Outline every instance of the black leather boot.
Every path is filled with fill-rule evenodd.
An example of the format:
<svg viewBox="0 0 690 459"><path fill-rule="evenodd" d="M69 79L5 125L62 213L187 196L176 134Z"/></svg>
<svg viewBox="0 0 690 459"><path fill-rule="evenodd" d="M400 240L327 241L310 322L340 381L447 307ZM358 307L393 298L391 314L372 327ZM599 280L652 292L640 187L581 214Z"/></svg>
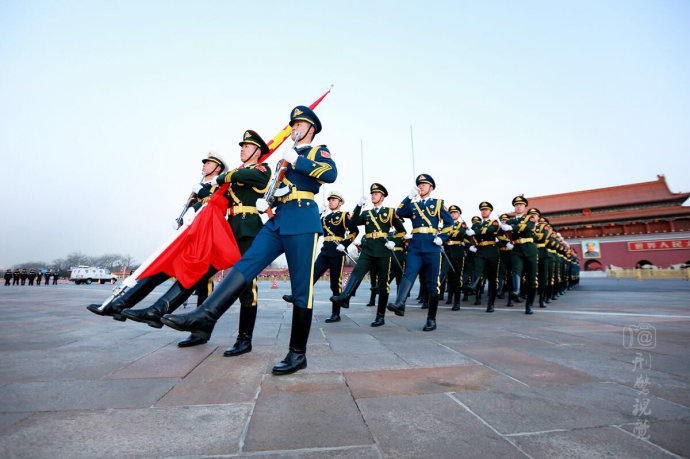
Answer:
<svg viewBox="0 0 690 459"><path fill-rule="evenodd" d="M288 303L292 303L293 302L293 298L292 295L284 295L283 294L282 299Z"/></svg>
<svg viewBox="0 0 690 459"><path fill-rule="evenodd" d="M121 313L124 309L128 309L133 307L150 293L154 289L169 278L168 274L162 273L161 273L138 280L136 285L125 290L123 294L113 300L102 309L100 304L91 304L87 306L88 310L96 314L103 316L111 316L114 320L125 321L126 319Z"/></svg>
<svg viewBox="0 0 690 459"><path fill-rule="evenodd" d="M429 309L429 296L430 295L426 294L422 303L420 307L421 310Z"/></svg>
<svg viewBox="0 0 690 459"><path fill-rule="evenodd" d="M376 304L376 297L377 293L376 288L372 288L371 291L369 302L365 305L369 307L377 305Z"/></svg>
<svg viewBox="0 0 690 459"><path fill-rule="evenodd" d="M394 312L398 316L404 316L405 308L405 302L410 291L413 285L407 278L403 277L400 284L395 302L387 305L387 310Z"/></svg>
<svg viewBox="0 0 690 459"><path fill-rule="evenodd" d="M251 284L247 282L243 274L235 269L231 269L228 274L213 292L205 301L202 306L189 313L176 315L166 314L160 319L163 324L180 331L189 331L201 338L208 340L217 321L222 315L239 297Z"/></svg>
<svg viewBox="0 0 690 459"><path fill-rule="evenodd" d="M481 297L482 298L483 289L484 288L478 287L474 290L475 292L475 300L474 305L481 305L482 301Z"/></svg>
<svg viewBox="0 0 690 459"><path fill-rule="evenodd" d="M312 309L295 307L293 310L291 336L288 354L282 361L273 367L272 374L279 375L290 374L307 367L306 349L312 318Z"/></svg>
<svg viewBox="0 0 690 459"><path fill-rule="evenodd" d="M432 331L436 329L436 315L438 307L439 298L438 295L432 294L429 297L429 309L426 323L424 327L423 326L423 331Z"/></svg>
<svg viewBox="0 0 690 459"><path fill-rule="evenodd" d="M235 356L250 352L252 350L252 346L251 342L257 314L257 306L241 306L240 308L238 336L234 345L230 348L224 351L224 356Z"/></svg>
<svg viewBox="0 0 690 459"><path fill-rule="evenodd" d="M379 300L377 308L376 318L370 325L373 327L377 327L381 326L385 324L384 318L389 295L388 293L381 293L379 296Z"/></svg>
<svg viewBox="0 0 690 459"><path fill-rule="evenodd" d="M459 301L460 303L460 297L461 293L460 289L456 289L454 292L453 306L452 306L451 310L454 311L460 310L460 306Z"/></svg>
<svg viewBox="0 0 690 459"><path fill-rule="evenodd" d="M527 297L525 305L525 314L533 314L532 307L535 296L535 290L532 286L528 287Z"/></svg>
<svg viewBox="0 0 690 459"><path fill-rule="evenodd" d="M337 302L341 308L349 308L349 302L353 292L362 280L353 275L352 274L349 278L347 283L341 294L336 296L331 296L329 300L332 302Z"/></svg>
<svg viewBox="0 0 690 459"><path fill-rule="evenodd" d="M338 303L336 302L332 302L332 313L330 317L323 322L328 323L332 323L341 321L340 314L339 316L340 311L340 307Z"/></svg>
<svg viewBox="0 0 690 459"><path fill-rule="evenodd" d="M545 288L541 287L539 289L539 307L542 308L546 308L545 297Z"/></svg>
<svg viewBox="0 0 690 459"><path fill-rule="evenodd" d="M207 343L209 341L208 340L192 334L189 335L191 336L177 343L178 347L184 348L186 347L190 347Z"/></svg>
<svg viewBox="0 0 690 459"><path fill-rule="evenodd" d="M449 289L447 293L447 299L445 304L447 305L451 305L453 302L454 291L453 289L449 287Z"/></svg>
<svg viewBox="0 0 690 459"><path fill-rule="evenodd" d="M498 292L496 298L500 299L504 299L505 295L505 287L506 283L504 278L500 278L499 281L498 288Z"/></svg>
<svg viewBox="0 0 690 459"><path fill-rule="evenodd" d="M175 311L193 292L194 288L186 289L177 280L170 289L164 294L151 306L144 309L134 310L130 309L122 311L123 316L131 320L138 322L145 323L154 328L162 328L163 324L159 320L165 314L169 314Z"/></svg>

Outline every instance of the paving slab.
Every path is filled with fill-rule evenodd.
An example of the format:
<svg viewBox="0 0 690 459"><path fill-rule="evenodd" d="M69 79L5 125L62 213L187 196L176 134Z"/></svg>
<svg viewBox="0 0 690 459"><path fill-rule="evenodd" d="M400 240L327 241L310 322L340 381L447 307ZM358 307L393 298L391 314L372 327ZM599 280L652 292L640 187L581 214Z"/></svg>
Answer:
<svg viewBox="0 0 690 459"><path fill-rule="evenodd" d="M211 343L207 343L202 345L182 349L173 344L169 345L135 361L129 365L111 374L108 379L165 378L182 378L188 374L209 356L217 348Z"/></svg>
<svg viewBox="0 0 690 459"><path fill-rule="evenodd" d="M638 435L644 436L650 442L663 448L668 451L683 457L690 457L690 435L687 434L690 432L690 418L682 418L684 419L670 421L660 420L654 420L648 422L649 428L646 432L639 432ZM631 433L635 432L636 425L645 423L643 419L638 423L622 425L621 428Z"/></svg>
<svg viewBox="0 0 690 459"><path fill-rule="evenodd" d="M217 349L214 353L200 364L195 370L176 385L161 399L157 402L156 406L208 405L244 402L251 402L255 398L259 384L272 358L271 353L254 349L249 353L233 357L223 357L224 349Z"/></svg>
<svg viewBox="0 0 690 459"><path fill-rule="evenodd" d="M461 352L490 367L505 373L531 386L543 386L573 384L596 381L597 378L585 373L518 351L504 347L470 348L463 346Z"/></svg>
<svg viewBox="0 0 690 459"><path fill-rule="evenodd" d="M556 457L569 457L598 458L602 459L614 457L627 458L666 458L673 457L657 447L623 432L615 427L602 427L604 428L577 429L564 432L551 432L533 435L510 437L523 450L534 458L550 459Z"/></svg>
<svg viewBox="0 0 690 459"><path fill-rule="evenodd" d="M354 399L382 397L393 397L452 392L487 390L495 389L499 387L514 388L520 384L484 366L478 365L459 366L376 371L346 372L344 374Z"/></svg>
<svg viewBox="0 0 690 459"><path fill-rule="evenodd" d="M118 409L93 412L68 412L36 414L14 424L0 436L0 449L5 457L44 457L73 459L82 458L107 458L228 455L235 454L239 448L239 440L251 408L248 404L173 408L154 408L127 410Z"/></svg>
<svg viewBox="0 0 690 459"><path fill-rule="evenodd" d="M283 451L272 453L261 453L260 458L265 459L299 458L301 459L349 459L353 458L362 459L380 459L381 456L376 445L372 446L360 446L333 448L312 448L304 450L294 451ZM250 453L248 454L239 454L238 457L257 457L257 453Z"/></svg>
<svg viewBox="0 0 690 459"><path fill-rule="evenodd" d="M499 435L462 407L446 394L432 394L409 397L393 397L362 399L357 401L363 416L381 450L383 457L394 458L445 457L482 458L492 457L513 458L521 458L526 457L510 441Z"/></svg>
<svg viewBox="0 0 690 459"><path fill-rule="evenodd" d="M373 445L373 440L349 391L341 374L307 374L265 378L251 418L244 445L244 451L264 451L363 445Z"/></svg>
<svg viewBox="0 0 690 459"><path fill-rule="evenodd" d="M152 405L173 387L179 380L171 378L159 378L116 381L70 381L15 383L0 387L0 412L19 412L122 408L148 407Z"/></svg>
<svg viewBox="0 0 690 459"><path fill-rule="evenodd" d="M601 382L562 386L520 388L510 391L500 389L484 392L460 392L455 394L457 398L500 432L506 434L547 431L557 429L569 429L615 425L634 422L637 418L633 413L638 391L618 384ZM651 419L681 419L690 415L690 409L653 396L649 396L652 413Z"/></svg>

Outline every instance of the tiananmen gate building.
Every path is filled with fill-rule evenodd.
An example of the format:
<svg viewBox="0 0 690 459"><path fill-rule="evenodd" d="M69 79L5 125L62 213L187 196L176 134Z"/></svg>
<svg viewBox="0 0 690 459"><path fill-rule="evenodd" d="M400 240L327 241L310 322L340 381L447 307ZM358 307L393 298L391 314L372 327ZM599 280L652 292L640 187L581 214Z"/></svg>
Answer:
<svg viewBox="0 0 690 459"><path fill-rule="evenodd" d="M627 268L633 268L648 264L665 268L677 264L690 263L690 207L682 204L690 197L690 193L671 193L663 175L658 175L655 181L536 197L528 197L529 206L538 208L556 230L571 244L580 258L581 268L585 270L599 270L611 265Z"/></svg>

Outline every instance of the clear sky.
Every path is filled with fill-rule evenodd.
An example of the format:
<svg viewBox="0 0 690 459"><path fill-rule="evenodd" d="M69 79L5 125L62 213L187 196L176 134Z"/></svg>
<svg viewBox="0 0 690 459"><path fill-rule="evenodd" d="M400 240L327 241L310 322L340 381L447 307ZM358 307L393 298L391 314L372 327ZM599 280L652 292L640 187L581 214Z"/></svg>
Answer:
<svg viewBox="0 0 690 459"><path fill-rule="evenodd" d="M381 181L391 191L387 203L396 207L414 183L410 139L413 125L416 172L430 173L438 183L434 195L461 206L465 220L476 214L479 201L490 200L498 212L508 211L514 194L533 196L653 180L663 172L673 192L690 191L690 2L685 0L613 1L378 1L325 2L321 1L0 1L0 179L5 203L0 234L0 267L30 260L52 260L77 250L88 254L129 253L142 262L171 233L171 224L200 174L201 160L209 150L219 151L234 165L239 165L239 141L245 128L257 130L267 141L285 125L292 107L311 103L333 83L334 89L317 110L325 128L315 142L329 146L340 173L334 187L346 195L346 209L351 209L362 194L360 142L364 142L365 182Z"/></svg>

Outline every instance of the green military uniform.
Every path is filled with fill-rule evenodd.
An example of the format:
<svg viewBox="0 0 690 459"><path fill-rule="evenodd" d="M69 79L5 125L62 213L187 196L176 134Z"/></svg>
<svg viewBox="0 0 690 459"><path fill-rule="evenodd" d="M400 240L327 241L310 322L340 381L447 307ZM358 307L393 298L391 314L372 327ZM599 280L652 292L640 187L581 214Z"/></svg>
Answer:
<svg viewBox="0 0 690 459"><path fill-rule="evenodd" d="M448 208L452 216L454 212L458 213L458 218L453 224L449 233L449 238L445 244L445 249L449 259L452 264L453 270L449 269L451 265L444 257L441 270L441 278L447 277L448 281L449 300L452 305L452 310L455 311L460 309L459 305L462 286L463 273L465 264L465 253L464 243L467 226L459 217L462 213L460 207L456 205L452 205Z"/></svg>
<svg viewBox="0 0 690 459"><path fill-rule="evenodd" d="M391 267L389 279L389 285L394 278L396 281L396 292L398 287L399 288L404 271L407 252L407 248L409 244L409 239L405 239L405 234L402 235L395 233L395 228L392 228L389 234L389 239L394 240L395 244L393 251L393 256L397 259L397 263L393 260L391 260ZM405 219L400 219L403 224Z"/></svg>
<svg viewBox="0 0 690 459"><path fill-rule="evenodd" d="M526 213L523 215L518 215L508 220L505 224L504 231L512 231L512 238L514 246L511 257L512 265L511 275L513 283L513 291L511 294L513 300L519 300L521 280L524 272L527 294L527 298L525 308L525 314L532 314L532 305L535 297L537 286L537 248L534 242L534 232L535 224L532 220L532 214ZM513 205L520 204L528 205L528 200L523 196L517 196L512 200Z"/></svg>
<svg viewBox="0 0 690 459"><path fill-rule="evenodd" d="M472 251L476 253L474 264L474 269L472 287L474 290L479 284L481 276L488 282L488 299L486 312L493 312L495 300L498 288L499 251L496 242L496 236L501 228L499 222L494 219L489 218L473 224L472 228L477 245ZM493 210L491 203L485 201L479 204L479 210Z"/></svg>
<svg viewBox="0 0 690 459"><path fill-rule="evenodd" d="M464 238L465 254L466 254L465 259L464 271L462 281L464 293L462 301L468 301L468 296L471 292L471 288L470 286L474 277L474 263L476 256L475 252L468 250L475 244L475 240L474 236L467 236ZM481 222L481 218L477 216L473 216L471 219L471 225Z"/></svg>
<svg viewBox="0 0 690 459"><path fill-rule="evenodd" d="M355 287L371 268L376 271L377 287L377 292L379 296L379 304L377 308L377 319L371 326L378 326L382 324L389 295L389 280L393 251L385 246L390 241L397 244L402 240L406 232L402 222L395 214L395 209L382 206L362 212L362 208L358 203L353 212L351 222L351 227L364 225L365 229L366 243L362 245L362 251L343 292L338 296L331 297L331 300L347 305L352 292ZM385 197L389 196L385 186L378 183L373 183L370 188L371 193L380 193ZM394 228L394 235L390 238L389 231Z"/></svg>
<svg viewBox="0 0 690 459"><path fill-rule="evenodd" d="M511 253L514 246L510 240L511 234L501 229L497 236L497 244L499 251L500 260L499 267L499 281L497 298L503 299L506 291L508 292L512 291L512 280L510 275L512 267L511 257ZM504 223L511 217L507 214L503 214L499 217L500 223ZM509 294L506 307L512 307L515 303Z"/></svg>
<svg viewBox="0 0 690 459"><path fill-rule="evenodd" d="M232 230L241 254L244 255L263 226L260 216L255 206L256 201L264 196L271 177L270 167L265 163L245 164L217 177L218 184L231 183L228 192L230 200L227 219ZM251 288L246 290L239 296L240 306L238 335L235 345L224 352L225 356L239 355L251 351L251 341L257 313L257 278L250 280ZM238 145L250 144L255 146L262 156L270 150L261 137L254 130L246 130L243 139Z"/></svg>
<svg viewBox="0 0 690 459"><path fill-rule="evenodd" d="M546 219L540 216L539 221L535 228L535 241L538 252L538 284L539 308L545 308L546 304L545 300L550 282L549 278L551 259L548 253L547 247L549 235L551 231ZM536 211L536 215L541 215L537 209L533 209L529 212Z"/></svg>

